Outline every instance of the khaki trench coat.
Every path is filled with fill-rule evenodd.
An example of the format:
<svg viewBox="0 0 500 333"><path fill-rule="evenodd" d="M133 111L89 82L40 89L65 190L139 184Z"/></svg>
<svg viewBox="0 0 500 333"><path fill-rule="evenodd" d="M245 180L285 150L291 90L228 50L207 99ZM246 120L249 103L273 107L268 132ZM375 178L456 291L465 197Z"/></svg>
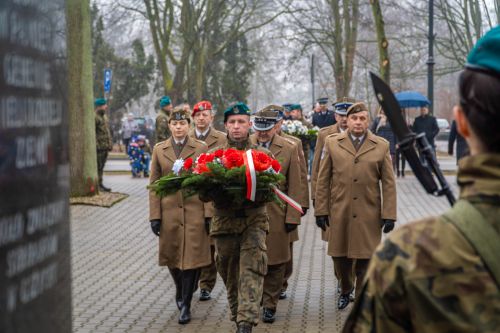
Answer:
<svg viewBox="0 0 500 333"><path fill-rule="evenodd" d="M309 200L310 202L309 195L309 184L307 174L307 166L304 155L303 150L302 141L298 138L287 134L282 132L280 136L291 140L297 144L299 152L300 171L300 175L302 187L302 194L299 201L302 207L306 208L310 208ZM296 229L289 233L290 242L294 242L299 240L299 236L298 229Z"/></svg>
<svg viewBox="0 0 500 333"><path fill-rule="evenodd" d="M269 232L266 239L268 261L268 265L275 265L288 262L291 258L289 233L286 232L285 223L294 224L300 224L300 213L289 205L287 205L283 208L273 202L266 205L267 211L269 218ZM286 177L286 181L279 188L297 202L301 194L302 188L300 173L299 154L298 147L294 142L275 134L268 149L280 163L282 168L280 172ZM250 137L253 143L257 142L255 134Z"/></svg>
<svg viewBox="0 0 500 333"><path fill-rule="evenodd" d="M384 139L375 135L368 131L357 153L348 132L330 135L326 140L323 159L321 161L315 197L316 201L316 216L329 215L330 225L328 252L329 256L369 259L373 253L381 238L381 219L389 219L396 220L396 188L389 148L389 143Z"/></svg>
<svg viewBox="0 0 500 333"><path fill-rule="evenodd" d="M204 217L212 217L213 211L211 204L204 203L196 196L191 196L183 199L183 195L180 191L174 195L159 198L151 191L149 197L150 211L150 220L161 219L161 227L159 241L159 265L183 270L199 268L211 264L211 255L209 239L205 229ZM170 173L176 158L172 144L172 139L168 139L155 145L152 158L150 183ZM201 141L193 139L188 136L187 141L179 157L186 159L190 157L194 159L202 153L207 152L207 145Z"/></svg>
<svg viewBox="0 0 500 333"><path fill-rule="evenodd" d="M219 146L221 146L225 144L227 140L226 139L226 134L223 132L219 131L212 127L211 127L207 137L204 141L207 145L209 151ZM195 129L194 128L189 131L189 136L193 138L194 139L196 139Z"/></svg>
<svg viewBox="0 0 500 333"><path fill-rule="evenodd" d="M315 152L311 172L311 196L312 200L315 200L315 195L317 179L319 172L319 168L321 157L325 142L326 138L331 134L340 133L340 130L338 124L334 124L323 128L319 131L316 143ZM325 231L321 229L322 239L324 241L328 241L329 235L329 227L327 226Z"/></svg>

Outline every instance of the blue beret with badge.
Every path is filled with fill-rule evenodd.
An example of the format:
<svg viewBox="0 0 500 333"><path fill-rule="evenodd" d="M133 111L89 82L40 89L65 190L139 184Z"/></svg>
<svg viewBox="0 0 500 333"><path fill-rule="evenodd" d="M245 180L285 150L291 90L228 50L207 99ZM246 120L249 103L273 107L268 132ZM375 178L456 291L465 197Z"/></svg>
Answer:
<svg viewBox="0 0 500 333"><path fill-rule="evenodd" d="M107 104L107 100L104 98L99 98L95 99L94 103L95 107L102 106Z"/></svg>
<svg viewBox="0 0 500 333"><path fill-rule="evenodd" d="M161 96L160 103L160 108L162 108L171 104L171 100L169 96L163 96L162 98Z"/></svg>
<svg viewBox="0 0 500 333"><path fill-rule="evenodd" d="M474 70L492 74L493 75L500 77L500 24L498 26L490 30L481 38L477 42L471 51L468 56L466 66L465 64L466 69Z"/></svg>
<svg viewBox="0 0 500 333"><path fill-rule="evenodd" d="M246 115L250 116L250 109L245 103L241 102L236 102L238 103L233 104L227 108L224 112L224 122L226 122L228 117L232 115Z"/></svg>

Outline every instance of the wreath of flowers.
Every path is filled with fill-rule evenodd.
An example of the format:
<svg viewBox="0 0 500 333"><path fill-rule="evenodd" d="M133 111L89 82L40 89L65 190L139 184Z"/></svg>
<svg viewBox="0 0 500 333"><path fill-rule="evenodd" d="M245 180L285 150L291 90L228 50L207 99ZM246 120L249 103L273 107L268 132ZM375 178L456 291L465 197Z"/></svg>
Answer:
<svg viewBox="0 0 500 333"><path fill-rule="evenodd" d="M230 148L225 150L220 149L210 153L203 153L194 160L190 158L176 160L171 172L166 176L160 178L147 187L161 197L174 194L182 190L185 196L198 194L201 200L205 202L213 201L216 208L233 208L254 207L269 202L274 201L282 205L282 203L273 190L286 178L280 173L281 167L280 163L262 151L252 149L251 154L256 176L256 194L255 201L251 201L246 198L246 189L247 183L246 176L245 151Z"/></svg>
<svg viewBox="0 0 500 333"><path fill-rule="evenodd" d="M301 139L314 140L316 139L320 128L316 126L311 129L309 129L301 122L297 120L285 120L282 125L282 131L290 135L297 137Z"/></svg>

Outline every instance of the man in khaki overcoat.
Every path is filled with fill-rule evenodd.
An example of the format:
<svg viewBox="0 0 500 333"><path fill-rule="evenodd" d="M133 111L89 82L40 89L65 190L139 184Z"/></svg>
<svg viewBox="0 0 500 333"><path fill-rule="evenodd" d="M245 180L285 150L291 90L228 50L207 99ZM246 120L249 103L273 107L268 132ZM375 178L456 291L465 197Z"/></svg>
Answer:
<svg viewBox="0 0 500 333"><path fill-rule="evenodd" d="M192 113L192 117L194 122L194 128L191 129L189 133L190 137L203 141L207 144L209 151L226 143L226 134L212 127L214 116L211 103L208 101L201 101L194 105ZM211 264L201 269L199 284L200 288L200 301L205 301L211 299L211 292L215 285L217 277L217 272L215 262L215 246L213 240L210 238L211 256ZM209 225L206 225L207 234L209 231Z"/></svg>
<svg viewBox="0 0 500 333"><path fill-rule="evenodd" d="M341 133L347 130L347 109L354 103L354 99L345 97L334 104L335 112L335 117L336 123L332 125L323 128L319 131L316 143L316 147L312 165L311 176L311 198L314 205L315 201L315 194L320 162L324 145L326 139L330 134ZM324 225L322 228L322 241L328 241L328 226Z"/></svg>
<svg viewBox="0 0 500 333"><path fill-rule="evenodd" d="M281 127L283 122L286 108L274 105L273 106L278 112L277 135L281 136L291 141L295 142L298 147L299 154L300 172L301 185L302 187L301 194L298 201L301 204L303 212L303 216L308 212L310 199L309 190L309 184L307 174L307 166L303 150L302 140L294 136L289 135L281 131ZM279 299L286 299L287 295L286 292L288 285L288 280L291 276L293 272L293 243L299 240L298 228L289 233L290 249L290 259L286 266L282 290Z"/></svg>
<svg viewBox="0 0 500 333"><path fill-rule="evenodd" d="M277 305L282 288L287 265L291 258L289 233L295 230L300 222L300 213L289 205L282 207L273 202L267 204L267 210L269 217L269 232L266 240L268 260L267 274L264 279L263 300L263 321L267 323L274 323ZM274 109L275 105L270 105L255 114L253 126L256 133L251 136L251 141L269 150L281 164L281 173L286 176L286 180L279 188L293 199L299 201L301 194L302 186L300 176L300 170L298 146L294 142L275 134L277 130L278 111Z"/></svg>
<svg viewBox="0 0 500 333"><path fill-rule="evenodd" d="M396 188L388 141L373 134L368 130L369 122L368 109L364 103L354 103L348 110L347 120L348 128L346 132L329 136L326 140L321 161L315 197L315 213L318 225L326 224L330 226L328 254L333 257L335 269L341 279L341 294L338 300L338 309L344 309L349 303L349 296L354 286L354 278L359 291L369 260L381 238L381 228L385 234L393 229L396 218Z"/></svg>

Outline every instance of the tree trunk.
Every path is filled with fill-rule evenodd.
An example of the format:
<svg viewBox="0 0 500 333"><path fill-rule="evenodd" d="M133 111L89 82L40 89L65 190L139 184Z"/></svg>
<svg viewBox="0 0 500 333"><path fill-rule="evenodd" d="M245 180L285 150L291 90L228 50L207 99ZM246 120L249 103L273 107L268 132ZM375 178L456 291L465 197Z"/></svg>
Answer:
<svg viewBox="0 0 500 333"><path fill-rule="evenodd" d="M95 118L93 108L93 99L91 46L90 9L89 0L66 0L67 20L68 81L69 132L69 137L71 196L85 196L94 195L98 190L97 164L95 130Z"/></svg>
<svg viewBox="0 0 500 333"><path fill-rule="evenodd" d="M385 24L383 18L382 12L379 0L370 0L376 29L377 42L379 53L379 66L380 74L384 81L390 86L390 63L388 47L388 41L385 34Z"/></svg>

